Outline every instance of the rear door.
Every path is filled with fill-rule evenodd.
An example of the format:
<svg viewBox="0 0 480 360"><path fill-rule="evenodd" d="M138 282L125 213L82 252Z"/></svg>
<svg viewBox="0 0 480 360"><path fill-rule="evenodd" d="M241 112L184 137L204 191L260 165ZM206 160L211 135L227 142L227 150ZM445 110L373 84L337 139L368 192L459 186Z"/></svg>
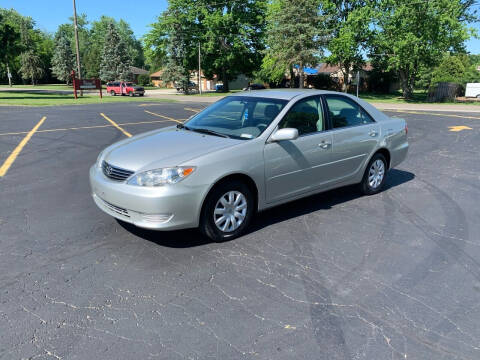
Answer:
<svg viewBox="0 0 480 360"><path fill-rule="evenodd" d="M364 162L377 145L380 134L380 127L366 111L357 103L353 100L345 96L339 95L325 95L324 97L330 125L333 143L332 148L332 163L330 167L330 173L333 181L338 182L347 180L351 177L356 176L361 169Z"/></svg>
<svg viewBox="0 0 480 360"><path fill-rule="evenodd" d="M268 142L264 148L266 188L266 201L270 203L298 195L309 191L316 187L320 186L328 180L328 172L324 167L331 159L331 151L332 137L331 133L325 131L326 122L322 107L320 96L312 96L298 101L288 112L279 124L278 128L296 128L299 132L299 138L292 141Z"/></svg>

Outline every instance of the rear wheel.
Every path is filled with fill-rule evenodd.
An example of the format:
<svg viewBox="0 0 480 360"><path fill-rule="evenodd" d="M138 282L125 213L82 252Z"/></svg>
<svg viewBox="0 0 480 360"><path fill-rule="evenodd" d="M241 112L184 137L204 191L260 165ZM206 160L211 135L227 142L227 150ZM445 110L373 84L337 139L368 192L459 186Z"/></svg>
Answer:
<svg viewBox="0 0 480 360"><path fill-rule="evenodd" d="M380 192L382 188L385 181L385 177L387 169L387 162L385 158L382 154L378 153L373 156L368 165L365 172L364 176L360 185L362 192L367 195L372 195Z"/></svg>
<svg viewBox="0 0 480 360"><path fill-rule="evenodd" d="M115 96L116 94L114 90L111 90L110 92L111 96Z"/></svg>
<svg viewBox="0 0 480 360"><path fill-rule="evenodd" d="M241 235L248 226L251 220L254 210L254 199L251 191L245 184L239 181L229 181L216 186L207 197L202 213L200 225L200 230L208 237L215 241L220 242L230 240L236 238Z"/></svg>
<svg viewBox="0 0 480 360"><path fill-rule="evenodd" d="M133 92L129 92L129 96L132 97L134 96L134 93Z"/></svg>

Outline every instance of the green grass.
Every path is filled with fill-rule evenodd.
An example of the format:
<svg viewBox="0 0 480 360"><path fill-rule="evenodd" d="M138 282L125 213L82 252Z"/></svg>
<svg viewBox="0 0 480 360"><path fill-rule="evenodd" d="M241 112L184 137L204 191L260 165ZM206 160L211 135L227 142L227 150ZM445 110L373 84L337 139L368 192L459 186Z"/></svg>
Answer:
<svg viewBox="0 0 480 360"><path fill-rule="evenodd" d="M414 91L412 99L407 100L402 97L401 92L399 92L388 94L360 93L359 96L362 99L368 102L375 103L381 103L404 104L420 104L445 105L480 105L480 102L470 101L472 102L448 102L438 103L427 102L427 93L420 90Z"/></svg>
<svg viewBox="0 0 480 360"><path fill-rule="evenodd" d="M360 93L359 96L362 99L369 102L395 103L426 103L427 98L427 94L424 92L415 91L413 95L412 99L405 100L402 96L400 92L389 94Z"/></svg>
<svg viewBox="0 0 480 360"><path fill-rule="evenodd" d="M68 90L73 91L73 87L72 86L68 86L64 84L39 84L34 86L32 85L13 85L12 88L15 89L23 89L44 90ZM145 91L146 90L155 90L160 89L160 88L153 86L144 86ZM0 84L0 88L9 88L8 84ZM102 85L103 89L107 89L105 85Z"/></svg>
<svg viewBox="0 0 480 360"><path fill-rule="evenodd" d="M67 94L32 93L20 92L22 93L0 91L0 105L31 106L48 106L71 105L94 104L110 103L129 102L175 102L175 100L156 98L141 97L115 96L116 97L105 95L101 100L98 94L94 95L85 95L76 99L74 99L73 95Z"/></svg>
<svg viewBox="0 0 480 360"><path fill-rule="evenodd" d="M31 85L13 85L12 88L15 89L24 89L43 90L68 90L73 91L73 87L72 86L68 86L64 84L40 84L35 86ZM1 84L0 87L3 88L9 88L8 84Z"/></svg>

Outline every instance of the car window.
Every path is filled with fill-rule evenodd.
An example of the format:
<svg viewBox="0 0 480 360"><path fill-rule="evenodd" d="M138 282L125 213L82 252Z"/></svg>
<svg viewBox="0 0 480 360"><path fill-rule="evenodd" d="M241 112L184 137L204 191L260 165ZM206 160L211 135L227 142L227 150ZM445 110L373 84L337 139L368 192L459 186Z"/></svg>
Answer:
<svg viewBox="0 0 480 360"><path fill-rule="evenodd" d="M188 128L197 129L209 129L235 138L246 139L251 139L260 135L276 117L288 102L285 100L264 98L249 96L231 96L219 101L194 117L185 124Z"/></svg>
<svg viewBox="0 0 480 360"><path fill-rule="evenodd" d="M323 131L325 128L324 124L325 124L319 96L311 97L298 101L289 111L279 124L279 128L296 128L300 135Z"/></svg>
<svg viewBox="0 0 480 360"><path fill-rule="evenodd" d="M332 128L339 128L366 124L374 122L373 120L358 104L351 100L344 97L336 97L326 96L326 102L331 120L332 120Z"/></svg>

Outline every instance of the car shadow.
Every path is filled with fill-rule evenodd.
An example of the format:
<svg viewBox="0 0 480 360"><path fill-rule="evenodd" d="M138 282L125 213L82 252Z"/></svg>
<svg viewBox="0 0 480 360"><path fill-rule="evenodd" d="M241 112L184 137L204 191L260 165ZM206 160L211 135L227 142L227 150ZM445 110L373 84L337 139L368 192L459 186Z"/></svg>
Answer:
<svg viewBox="0 0 480 360"><path fill-rule="evenodd" d="M364 196L358 189L358 186L354 185L332 190L290 202L267 210L257 214L248 230L246 234L252 233L271 225L320 210L326 210L334 207L339 204L347 202L358 198ZM126 230L134 235L146 240L162 246L174 248L190 248L205 245L213 242L203 235L196 229L192 229L173 231L156 231L139 228L133 225L117 220L120 225ZM385 191L415 179L415 174L403 170L393 169L389 171L383 190Z"/></svg>

